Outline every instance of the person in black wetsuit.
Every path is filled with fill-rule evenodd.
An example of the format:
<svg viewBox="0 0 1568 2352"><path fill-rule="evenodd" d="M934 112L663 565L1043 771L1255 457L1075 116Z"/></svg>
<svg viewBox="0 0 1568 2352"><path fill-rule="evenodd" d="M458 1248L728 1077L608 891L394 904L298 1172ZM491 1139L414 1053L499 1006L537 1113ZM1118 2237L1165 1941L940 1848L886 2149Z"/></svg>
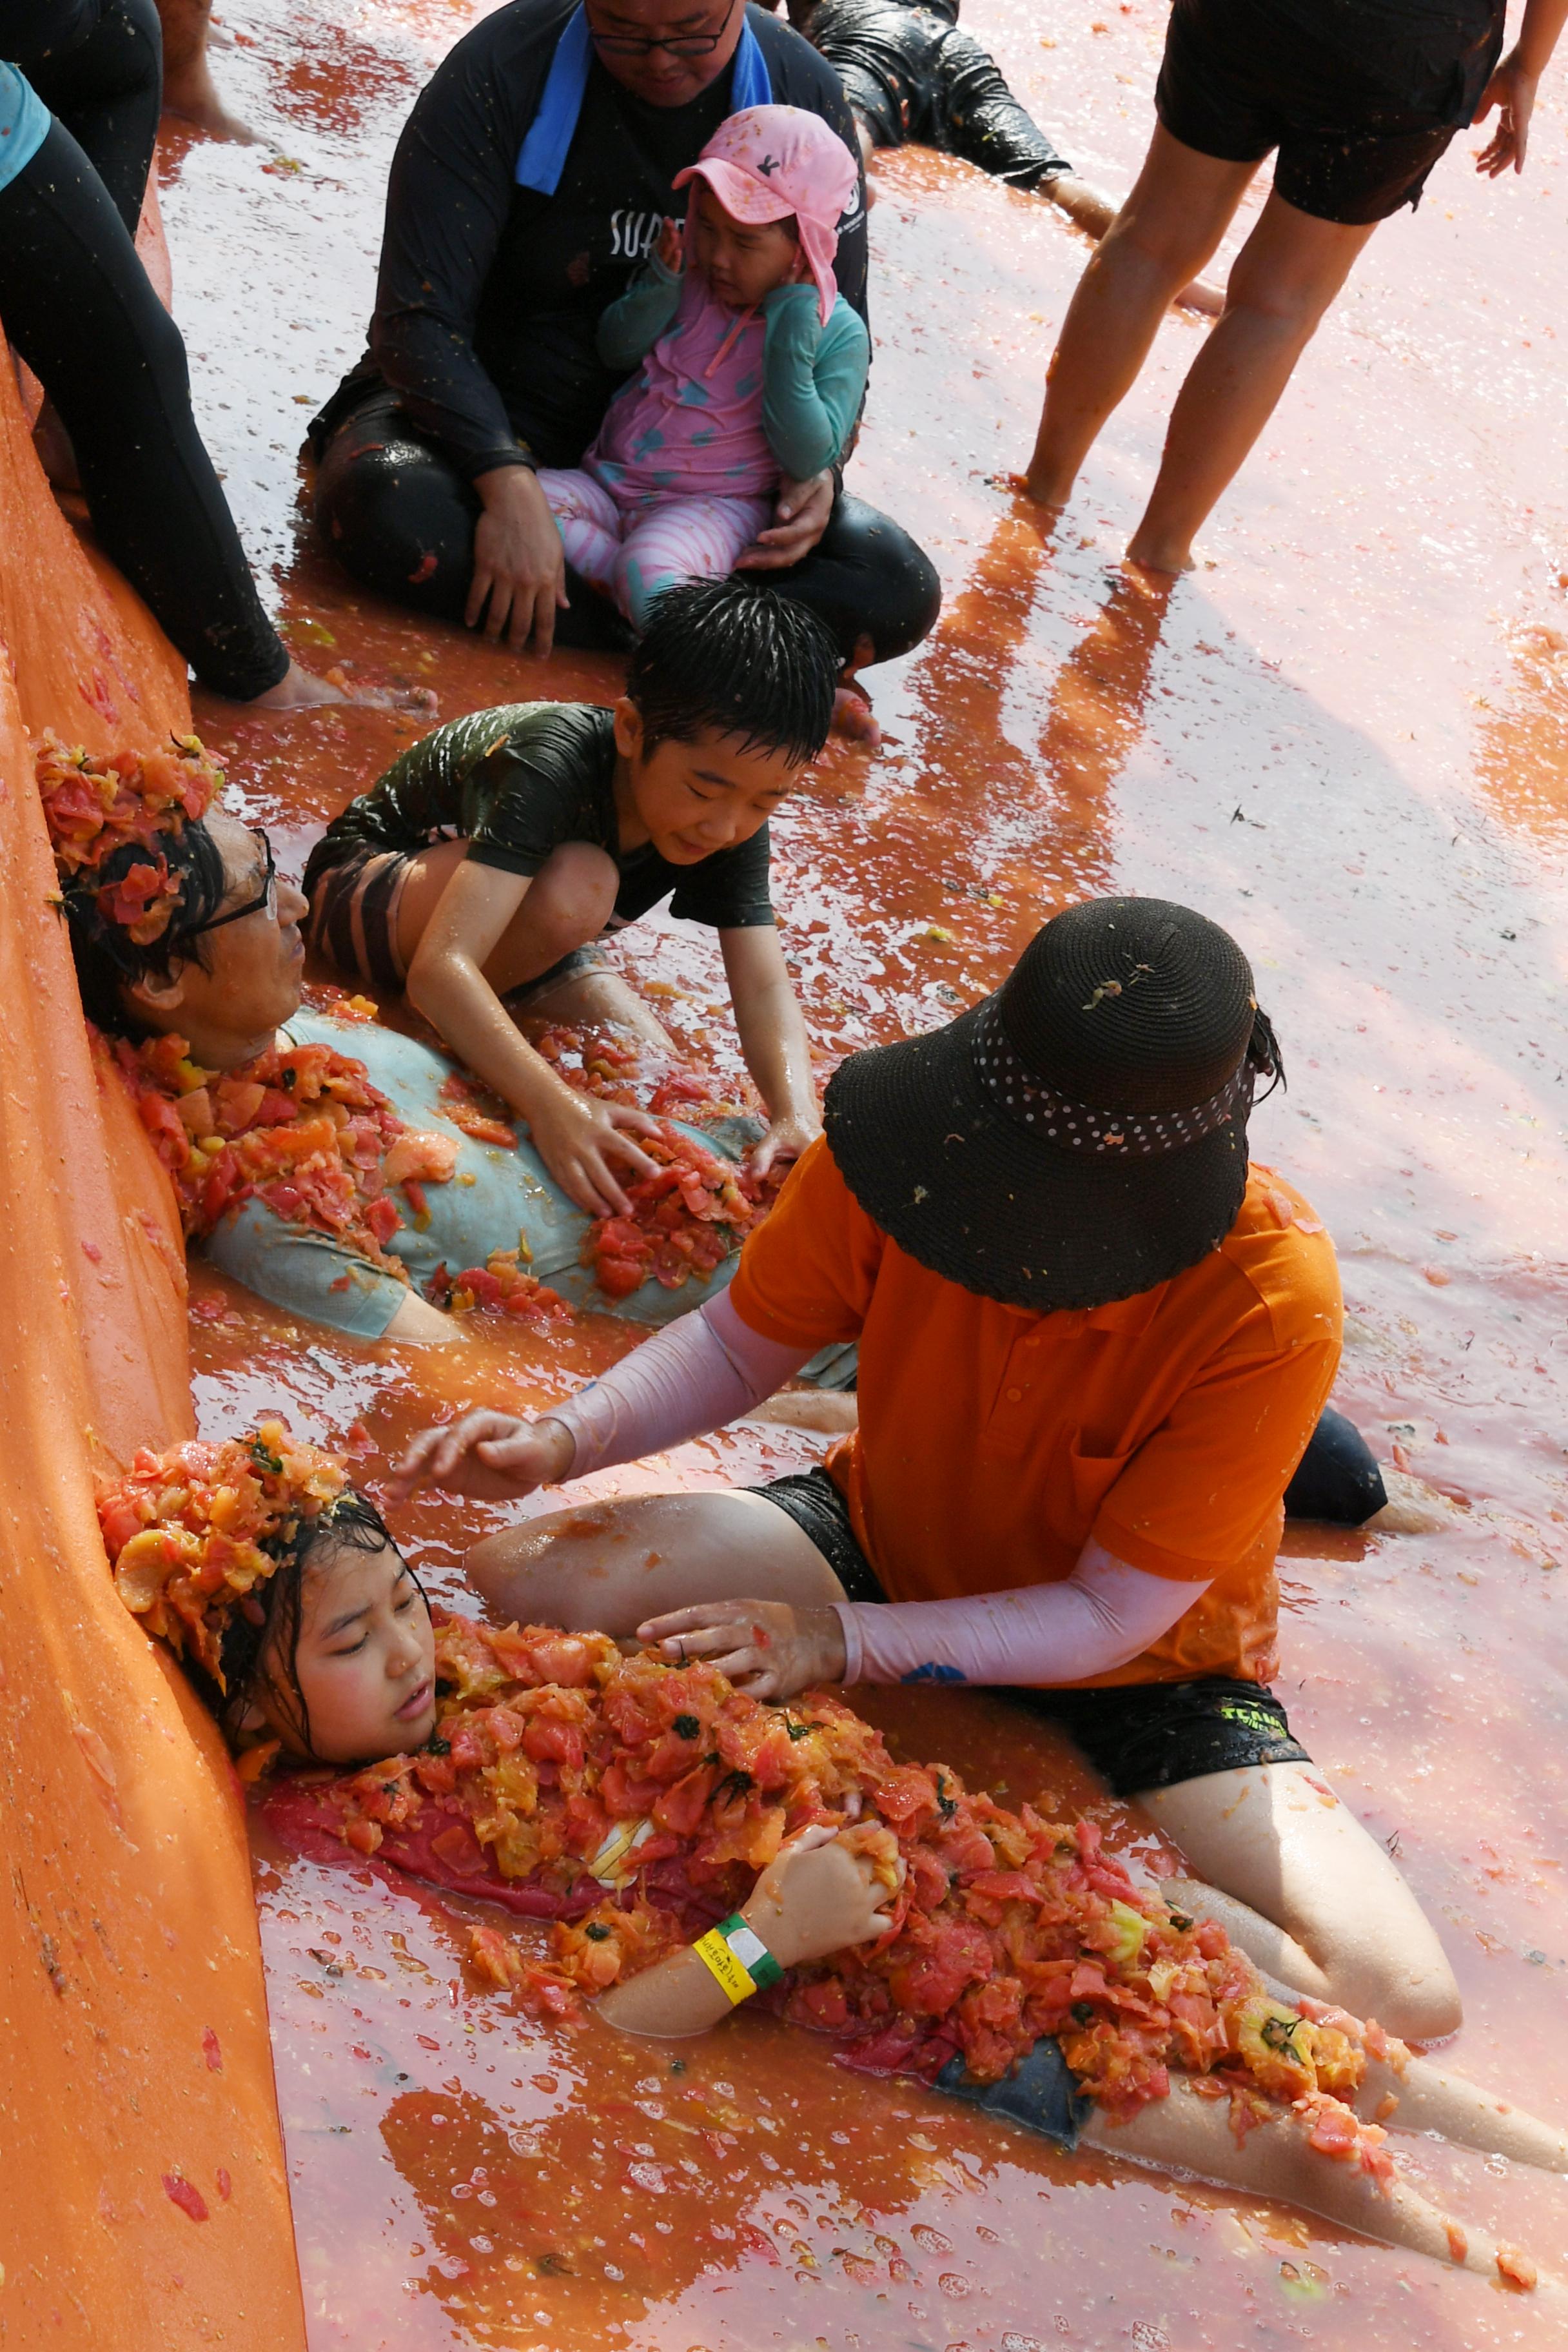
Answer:
<svg viewBox="0 0 1568 2352"><path fill-rule="evenodd" d="M1022 487L1053 518L1063 510L1094 438L1137 378L1173 289L1215 253L1266 155L1275 152L1273 185L1229 275L1224 315L1177 394L1157 481L1126 552L1132 562L1173 575L1192 568L1192 541L1262 432L1300 357L1378 225L1419 200L1428 176L1461 128L1496 109L1499 123L1476 168L1492 176L1522 168L1537 85L1564 23L1564 0L1527 0L1516 46L1502 58L1505 0L1175 0L1154 100L1158 121L1137 185L1080 279L1050 363L1038 436Z"/></svg>
<svg viewBox="0 0 1568 2352"><path fill-rule="evenodd" d="M994 178L1050 201L1089 236L1101 238L1116 216L1118 204L1079 175L1013 93L994 58L958 24L959 0L788 0L789 17L835 68L846 90L867 170L877 150L918 143L961 157ZM1218 315L1224 301L1215 289L1198 279L1173 297L1179 306Z"/></svg>
<svg viewBox="0 0 1568 2352"><path fill-rule="evenodd" d="M478 625L513 646L624 642L624 625L566 570L560 537L532 468L578 466L620 381L596 357L595 325L686 198L672 184L725 117L743 105L775 101L819 113L857 152L852 119L834 72L790 26L737 0L511 0L458 43L416 102L394 159L370 350L312 424L318 523L345 568L364 583L419 610ZM941 590L931 562L903 530L822 476L807 485L784 484L775 522L742 561L818 611L850 664L907 652L935 623ZM863 186L840 228L836 273L845 299L865 316L867 250Z"/></svg>
<svg viewBox="0 0 1568 2352"><path fill-rule="evenodd" d="M41 382L66 436L99 542L139 593L203 685L233 699L278 707L342 697L293 665L261 606L226 499L193 418L184 341L153 289L133 245L156 139L162 84L160 25L153 0L11 0L0 13L0 126L7 134L0 162L0 321L13 346Z"/></svg>

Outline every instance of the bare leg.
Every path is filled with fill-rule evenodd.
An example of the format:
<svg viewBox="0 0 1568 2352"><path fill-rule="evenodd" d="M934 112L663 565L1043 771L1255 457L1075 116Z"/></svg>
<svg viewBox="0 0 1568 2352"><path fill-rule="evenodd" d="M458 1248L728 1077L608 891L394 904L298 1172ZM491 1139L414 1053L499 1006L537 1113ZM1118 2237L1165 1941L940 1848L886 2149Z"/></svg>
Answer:
<svg viewBox="0 0 1568 2352"><path fill-rule="evenodd" d="M1040 428L1026 480L1029 496L1052 509L1065 506L1088 449L1136 379L1170 303L1213 256L1258 166L1200 156L1157 126L1139 180L1085 269L1068 312L1049 368Z"/></svg>
<svg viewBox="0 0 1568 2352"><path fill-rule="evenodd" d="M1416 2042L1438 2039L1457 2031L1461 2016L1458 1990L1436 1936L1393 1862L1310 1765L1283 1763L1215 1773L1140 1794L1138 1801L1181 1847L1195 1874L1220 1894L1205 1905L1258 1964L1299 1990L1377 2021L1388 2031Z"/></svg>
<svg viewBox="0 0 1568 2352"><path fill-rule="evenodd" d="M1120 213L1119 204L1073 173L1062 173L1041 182L1036 193L1060 209L1072 223L1097 242L1105 237ZM1205 280L1194 279L1173 296L1173 306L1217 318L1226 305L1223 290Z"/></svg>
<svg viewBox="0 0 1568 2352"><path fill-rule="evenodd" d="M1144 517L1128 547L1129 559L1160 571L1177 573L1192 565L1192 540L1249 453L1289 380L1292 370L1376 226L1349 226L1316 219L1271 193L1231 272L1224 315L1187 375L1173 406L1162 464Z"/></svg>
<svg viewBox="0 0 1568 2352"><path fill-rule="evenodd" d="M572 972L545 988L526 993L510 1010L526 1019L581 1027L610 1028L626 1032L666 1055L679 1058L679 1047L650 1007L624 977L606 968L600 967Z"/></svg>
<svg viewBox="0 0 1568 2352"><path fill-rule="evenodd" d="M1414 2132L1436 2131L1451 2142L1552 2172L1568 2172L1568 2134L1431 2060L1412 2053L1402 2069L1369 2054L1363 2084L1352 2103L1363 2119ZM1202 1880L1163 1881L1163 1895L1195 1916L1215 1919L1260 1969L1271 1990L1285 2002L1293 2003L1301 1986L1289 1981L1280 1959L1294 1958L1296 1977L1314 1969L1303 1951L1274 1924Z"/></svg>
<svg viewBox="0 0 1568 2352"><path fill-rule="evenodd" d="M164 110L195 123L211 137L244 143L255 143L256 135L245 123L227 111L214 82L206 54L212 0L156 0L163 33L164 69Z"/></svg>
<svg viewBox="0 0 1568 2352"><path fill-rule="evenodd" d="M1494 2249L1479 2232L1473 2249L1463 2228L1398 2180L1387 2194L1353 2163L1322 2156L1310 2147L1301 2126L1288 2118L1258 2125L1239 2145L1231 2127L1228 2101L1200 2098L1178 2077L1168 2097L1147 2105L1127 2124L1112 2124L1097 2113L1085 2130L1084 2140L1106 2153L1189 2172L1211 2180L1300 2207L1374 2239L1495 2278ZM1560 2294L1554 2282L1545 2282L1542 2292Z"/></svg>
<svg viewBox="0 0 1568 2352"><path fill-rule="evenodd" d="M787 1514L757 1495L731 1490L647 1496L562 1511L484 1539L466 1556L465 1574L496 1613L509 1619L628 1635L647 1618L696 1601L740 1597L777 1599L800 1606L818 1606L843 1598L842 1589L824 1558Z"/></svg>

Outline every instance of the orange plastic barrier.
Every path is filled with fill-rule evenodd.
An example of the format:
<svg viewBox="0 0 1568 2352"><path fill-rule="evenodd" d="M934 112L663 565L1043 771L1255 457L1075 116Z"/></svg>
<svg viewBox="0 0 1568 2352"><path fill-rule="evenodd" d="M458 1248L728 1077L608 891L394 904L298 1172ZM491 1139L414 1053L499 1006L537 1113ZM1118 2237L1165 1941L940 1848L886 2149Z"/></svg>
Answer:
<svg viewBox="0 0 1568 2352"><path fill-rule="evenodd" d="M26 732L46 727L98 749L154 741L191 723L182 667L137 599L80 542L56 506L31 449L13 375L0 343L0 2344L99 2352L227 2346L298 2352L304 2330L272 2074L248 1855L238 1794L214 1726L112 1594L93 1508L93 1468L190 1431L183 1255L170 1188L117 1087L100 1087L80 1014Z"/></svg>

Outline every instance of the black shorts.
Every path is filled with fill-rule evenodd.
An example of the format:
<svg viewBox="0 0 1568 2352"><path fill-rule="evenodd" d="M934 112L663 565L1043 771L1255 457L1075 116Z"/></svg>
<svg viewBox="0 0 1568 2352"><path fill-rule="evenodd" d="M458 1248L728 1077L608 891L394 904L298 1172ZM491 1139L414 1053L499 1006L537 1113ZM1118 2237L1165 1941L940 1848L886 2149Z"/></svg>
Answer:
<svg viewBox="0 0 1568 2352"><path fill-rule="evenodd" d="M1284 201L1312 216L1344 225L1370 226L1418 201L1428 175L1458 130L1470 121L1500 51L1503 12L1489 0L1465 0L1423 8L1410 0L1175 0L1155 96L1159 121L1181 143L1219 160L1256 163L1277 148L1274 186Z"/></svg>
<svg viewBox="0 0 1568 2352"><path fill-rule="evenodd" d="M1142 1684L1086 1689L1012 1689L1006 1694L1065 1730L1116 1797L1125 1797L1233 1769L1312 1759L1291 1734L1284 1706L1268 1687L1237 1678L1210 1676L1185 1682ZM887 1595L854 1535L846 1502L826 1471L816 1467L751 1489L786 1512L829 1563L851 1602L887 1602Z"/></svg>

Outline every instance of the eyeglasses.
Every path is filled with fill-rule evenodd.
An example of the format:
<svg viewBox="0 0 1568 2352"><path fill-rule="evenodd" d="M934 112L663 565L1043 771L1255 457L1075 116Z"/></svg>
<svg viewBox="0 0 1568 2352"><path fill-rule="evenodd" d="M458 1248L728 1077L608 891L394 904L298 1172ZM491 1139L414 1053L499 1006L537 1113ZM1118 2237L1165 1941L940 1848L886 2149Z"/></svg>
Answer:
<svg viewBox="0 0 1568 2352"><path fill-rule="evenodd" d="M717 29L706 34L650 38L605 35L589 24L595 47L605 56L630 58L647 57L660 49L671 57L686 58L708 55L716 49L725 35L740 0L731 0Z"/></svg>
<svg viewBox="0 0 1568 2352"><path fill-rule="evenodd" d="M185 940L200 936L241 920L265 908L269 918L276 918L278 906L276 864L268 835L261 828L255 828L253 837L259 845L265 856L265 871L261 889L239 907L193 928L183 934Z"/></svg>

